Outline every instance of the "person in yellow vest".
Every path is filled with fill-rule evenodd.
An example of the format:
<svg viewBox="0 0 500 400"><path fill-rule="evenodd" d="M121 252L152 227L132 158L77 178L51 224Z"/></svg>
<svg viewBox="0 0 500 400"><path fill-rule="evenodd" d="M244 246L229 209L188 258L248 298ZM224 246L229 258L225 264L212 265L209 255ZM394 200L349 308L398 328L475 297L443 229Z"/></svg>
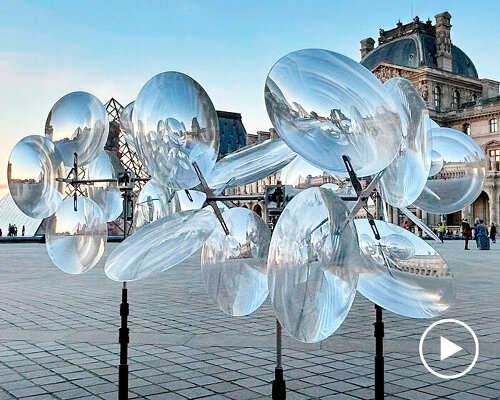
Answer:
<svg viewBox="0 0 500 400"><path fill-rule="evenodd" d="M438 227L439 239L440 239L443 244L444 242L444 238L445 228L443 224L443 223L440 222Z"/></svg>

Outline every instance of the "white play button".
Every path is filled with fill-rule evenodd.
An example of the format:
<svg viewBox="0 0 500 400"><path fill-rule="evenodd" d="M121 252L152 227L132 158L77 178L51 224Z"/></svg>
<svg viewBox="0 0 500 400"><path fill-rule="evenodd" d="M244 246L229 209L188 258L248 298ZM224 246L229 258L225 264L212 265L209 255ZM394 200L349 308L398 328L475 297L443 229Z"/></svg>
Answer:
<svg viewBox="0 0 500 400"><path fill-rule="evenodd" d="M478 359L479 353L479 342L477 336L469 326L460 320L452 319L443 319L433 323L425 330L420 339L419 348L419 355L424 366L429 372L438 377L444 379L454 379L462 377L473 368ZM464 348L447 339L440 334L434 336L431 332L431 338L429 350L432 349L432 362L438 363L439 365L434 364L437 370L433 369L426 361L424 355L424 343L428 334L435 328L440 332L439 329L443 329L443 327L450 324L454 325L455 340L466 340L461 336L457 334L457 325L466 332L468 332L474 341L475 348L472 356L471 350L467 341L464 342ZM471 362L465 369L460 372L456 372L456 368L452 364L443 361L461 351L463 351L463 361L467 359L467 355L471 357ZM439 350L436 348L438 336L440 339L440 361L437 361L436 352ZM440 372L447 369L452 373L448 373Z"/></svg>
<svg viewBox="0 0 500 400"><path fill-rule="evenodd" d="M462 350L463 348L459 346L442 336L440 338L440 360L442 361Z"/></svg>

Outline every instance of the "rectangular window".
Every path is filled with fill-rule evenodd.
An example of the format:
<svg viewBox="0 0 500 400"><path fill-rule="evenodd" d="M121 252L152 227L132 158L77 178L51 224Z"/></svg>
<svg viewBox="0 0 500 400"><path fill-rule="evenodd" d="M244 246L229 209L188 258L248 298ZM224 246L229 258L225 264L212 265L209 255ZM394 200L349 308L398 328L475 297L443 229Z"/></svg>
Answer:
<svg viewBox="0 0 500 400"><path fill-rule="evenodd" d="M490 132L498 132L498 119L496 118L494 118L490 120Z"/></svg>
<svg viewBox="0 0 500 400"><path fill-rule="evenodd" d="M491 149L489 153L490 153L490 160L497 162L500 162L500 149Z"/></svg>

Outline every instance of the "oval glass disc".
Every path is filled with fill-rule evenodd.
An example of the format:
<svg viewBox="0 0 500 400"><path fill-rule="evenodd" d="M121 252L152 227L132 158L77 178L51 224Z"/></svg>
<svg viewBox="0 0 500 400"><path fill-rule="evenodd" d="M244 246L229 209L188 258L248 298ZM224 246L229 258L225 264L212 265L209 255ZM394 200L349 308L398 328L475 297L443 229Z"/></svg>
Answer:
<svg viewBox="0 0 500 400"><path fill-rule="evenodd" d="M77 201L77 211L74 211L74 203L73 198L68 198L63 201L55 214L49 218L46 228L46 246L48 254L55 265L64 272L71 274L81 274L89 270L97 264L103 254L107 239L107 225L101 210L95 202L83 196L78 196Z"/></svg>
<svg viewBox="0 0 500 400"><path fill-rule="evenodd" d="M270 139L260 143L249 146L227 155L216 163L215 166L207 180L209 186L218 193L227 188L243 186L255 182L272 174L282 168L295 158L296 154L288 147L282 139Z"/></svg>
<svg viewBox="0 0 500 400"><path fill-rule="evenodd" d="M305 342L319 342L334 333L346 317L354 299L357 283L357 273L354 268L358 259L359 249L353 222L345 223L349 212L343 202L331 190L315 187L304 190L294 197L284 210L274 230L271 241L268 260L268 285L272 305L278 319L286 331L295 339Z"/></svg>
<svg viewBox="0 0 500 400"><path fill-rule="evenodd" d="M230 233L226 235L219 223L203 246L201 254L201 272L209 297L216 301L220 309L227 314L235 316L243 316L254 312L264 301L268 296L267 277L267 258L271 236L270 229L258 215L248 209L239 207L227 210L222 215Z"/></svg>
<svg viewBox="0 0 500 400"><path fill-rule="evenodd" d="M428 178L426 185L420 196L413 204L420 209L435 214L447 214L459 211L472 204L481 193L485 183L487 170L486 165L486 158L482 150L474 140L462 132L448 128L435 128L431 131L434 154L434 160L441 160L443 166L441 170Z"/></svg>
<svg viewBox="0 0 500 400"><path fill-rule="evenodd" d="M108 132L109 128L106 110L104 106L98 98L89 93L83 92L73 92L66 95L57 101L50 111L46 121L45 132L46 137L52 141L56 146L60 153L66 166L72 167L74 162L74 153L78 154L78 165L83 166L89 163L99 156L104 149L104 146L108 137Z"/></svg>
<svg viewBox="0 0 500 400"><path fill-rule="evenodd" d="M358 176L372 175L387 167L397 154L402 138L401 127L397 110L391 98L386 94L381 82L367 69L355 61L337 53L320 49L306 49L293 52L280 59L272 68L267 77L265 88L265 97L266 107L273 126L291 149L319 168L326 169L338 176L348 176L341 156L348 155Z"/></svg>
<svg viewBox="0 0 500 400"><path fill-rule="evenodd" d="M119 160L114 152L104 151L93 161L88 166L88 176L89 180L114 179L114 182L98 182L88 186L88 194L89 198L96 202L103 212L105 220L109 222L115 221L121 214L123 209L123 200L118 185L118 172L122 167Z"/></svg>
<svg viewBox="0 0 500 400"><path fill-rule="evenodd" d="M401 120L403 132L403 138L400 149L396 157L385 170L378 184L381 196L387 203L395 207L406 207L413 203L419 196L425 186L431 165L430 150L431 143L430 134L430 120L425 102L410 81L402 78L394 78L384 82L384 87L396 104Z"/></svg>
<svg viewBox="0 0 500 400"><path fill-rule="evenodd" d="M133 127L132 114L135 101L133 101L126 106L123 110L120 116L120 123L122 128L123 136L130 150L136 153L136 147L134 139Z"/></svg>
<svg viewBox="0 0 500 400"><path fill-rule="evenodd" d="M209 210L189 210L176 213L165 217L143 227L118 245L108 258L105 267L106 275L111 279L117 281L130 281L139 280L160 273L177 265L199 250L205 241L213 231L218 220Z"/></svg>
<svg viewBox="0 0 500 400"><path fill-rule="evenodd" d="M375 222L381 237L380 241L376 240L367 219L354 219L359 239L362 257L365 261L359 275L358 291L371 301L390 311L403 316L413 318L430 318L438 316L448 309L455 301L455 285L454 278L447 264L437 252L423 240L410 232L396 225L377 220Z"/></svg>
<svg viewBox="0 0 500 400"><path fill-rule="evenodd" d="M42 219L50 216L55 212L63 200L65 184L56 180L58 178L66 178L66 173L61 156L52 143L44 137L34 135L23 138L16 144L11 153L8 161L7 178L10 193L14 202L23 213L32 218Z"/></svg>
<svg viewBox="0 0 500 400"><path fill-rule="evenodd" d="M192 165L193 161L197 163L204 176L208 176L213 168L218 154L219 144L219 131L218 118L214 107L206 92L197 82L187 75L177 72L164 72L150 79L141 90L134 104L132 116L136 148L138 153L150 175L154 177L167 186L177 189L190 189L198 184L199 180Z"/></svg>
<svg viewBox="0 0 500 400"><path fill-rule="evenodd" d="M144 185L139 194L135 205L134 214L134 228L138 229L153 222L177 211L179 207L175 205L174 190L165 187L161 185L155 180L151 179Z"/></svg>

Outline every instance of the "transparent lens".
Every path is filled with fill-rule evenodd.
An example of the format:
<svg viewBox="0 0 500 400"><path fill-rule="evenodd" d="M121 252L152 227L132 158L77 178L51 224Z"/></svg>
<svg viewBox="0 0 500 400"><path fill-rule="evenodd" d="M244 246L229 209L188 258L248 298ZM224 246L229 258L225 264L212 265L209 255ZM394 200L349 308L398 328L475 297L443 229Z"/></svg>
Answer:
<svg viewBox="0 0 500 400"><path fill-rule="evenodd" d="M95 202L83 196L78 196L77 201L77 211L74 210L74 198L65 199L55 213L49 218L46 228L46 248L51 259L56 266L63 271L70 274L80 274L89 270L97 264L103 254L107 238L107 225L101 210Z"/></svg>
<svg viewBox="0 0 500 400"><path fill-rule="evenodd" d="M48 115L45 128L45 136L53 142L60 153L66 166L73 166L74 160L74 153L78 154L78 162L80 166L86 165L98 157L103 150L108 136L108 122L106 110L103 104L96 97L89 93L83 92L72 92L63 97L55 103Z"/></svg>

